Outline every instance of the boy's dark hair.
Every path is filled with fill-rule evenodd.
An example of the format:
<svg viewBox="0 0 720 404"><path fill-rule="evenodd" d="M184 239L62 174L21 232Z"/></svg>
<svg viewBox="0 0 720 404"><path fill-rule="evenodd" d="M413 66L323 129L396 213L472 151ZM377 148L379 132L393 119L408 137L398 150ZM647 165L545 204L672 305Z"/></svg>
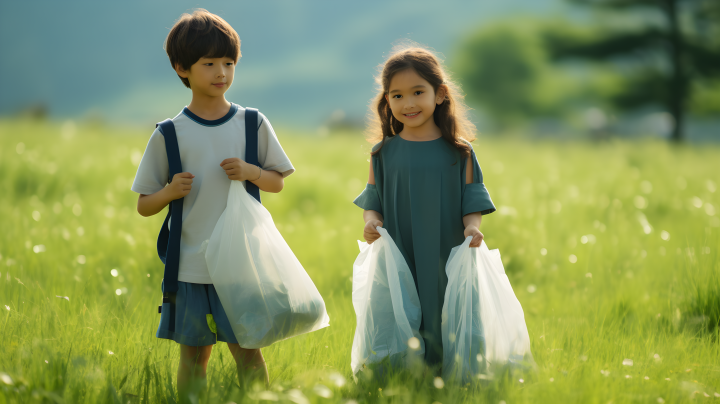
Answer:
<svg viewBox="0 0 720 404"><path fill-rule="evenodd" d="M188 70L202 57L216 58L231 57L236 64L241 55L240 50L240 39L235 30L222 18L203 9L195 9L192 14L183 14L177 21L170 31L166 39L164 46L174 70L178 65L184 70ZM190 88L190 84L187 78L180 77L185 86Z"/></svg>

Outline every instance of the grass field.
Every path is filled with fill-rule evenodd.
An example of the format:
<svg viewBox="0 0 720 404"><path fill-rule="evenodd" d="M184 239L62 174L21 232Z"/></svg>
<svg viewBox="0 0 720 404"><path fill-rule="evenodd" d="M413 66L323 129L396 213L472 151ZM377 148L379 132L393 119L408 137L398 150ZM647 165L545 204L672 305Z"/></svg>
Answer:
<svg viewBox="0 0 720 404"><path fill-rule="evenodd" d="M467 386L437 385L430 374L399 372L383 383L365 377L354 383L349 367L355 317L351 302L351 273L363 224L360 210L350 203L366 183L369 147L360 136L293 137L279 130L281 142L297 168L281 194L262 196L278 227L326 299L331 327L264 348L272 383L270 390L239 390L232 358L223 343L217 346L209 365L209 388L201 403L273 401L303 403L508 403L672 403L720 401L720 216L720 147L673 147L659 142L559 143L485 138L474 146L498 212L485 218L481 229L490 248L500 249L512 285L524 309L538 371L519 377L502 377ZM0 403L172 403L179 350L173 342L155 339L162 267L155 250L156 235L165 214L143 219L135 210L137 196L129 188L151 130L121 129L6 120L0 124Z"/></svg>

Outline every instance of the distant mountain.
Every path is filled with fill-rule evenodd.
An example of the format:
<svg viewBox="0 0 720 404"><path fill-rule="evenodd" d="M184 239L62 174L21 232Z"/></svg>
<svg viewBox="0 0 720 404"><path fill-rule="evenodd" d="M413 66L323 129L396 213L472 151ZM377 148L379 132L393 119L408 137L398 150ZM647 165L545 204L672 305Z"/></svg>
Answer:
<svg viewBox="0 0 720 404"><path fill-rule="evenodd" d="M268 0L262 1L129 1L115 2L46 0L42 1L2 1L0 8L0 114L11 114L32 105L45 104L54 117L80 117L97 114L110 121L152 123L174 115L190 101L190 93L172 71L162 46L169 29L181 14L196 7L203 7L227 20L241 36L243 55L227 98L237 103L259 108L277 125L316 128L339 108L349 117L359 120L366 114L368 102L374 93L374 73L395 40L408 38L430 46L451 58L458 39L481 24L500 18L563 12L562 0L492 0L394 1L366 0L361 2Z"/></svg>

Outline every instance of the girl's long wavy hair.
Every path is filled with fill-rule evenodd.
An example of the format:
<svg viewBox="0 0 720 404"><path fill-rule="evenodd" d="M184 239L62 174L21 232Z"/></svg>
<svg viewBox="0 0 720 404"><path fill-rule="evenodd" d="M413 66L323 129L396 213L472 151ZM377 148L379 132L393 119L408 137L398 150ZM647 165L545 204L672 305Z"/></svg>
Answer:
<svg viewBox="0 0 720 404"><path fill-rule="evenodd" d="M436 106L433 116L435 124L439 127L443 138L459 150L462 156L466 157L470 155L471 148L464 140L471 143L475 138L475 126L468 117L468 108L464 101L464 95L457 84L452 81L443 66L440 59L431 51L414 42L410 42L395 46L390 56L379 68L379 73L376 77L376 83L378 87L378 93L371 104L367 132L368 142L381 145L370 154L375 155L381 150L387 139L398 135L403 129L403 124L394 118L386 97L389 91L390 83L395 74L408 69L412 69L432 86L436 93L443 84L446 89L445 99L441 104Z"/></svg>

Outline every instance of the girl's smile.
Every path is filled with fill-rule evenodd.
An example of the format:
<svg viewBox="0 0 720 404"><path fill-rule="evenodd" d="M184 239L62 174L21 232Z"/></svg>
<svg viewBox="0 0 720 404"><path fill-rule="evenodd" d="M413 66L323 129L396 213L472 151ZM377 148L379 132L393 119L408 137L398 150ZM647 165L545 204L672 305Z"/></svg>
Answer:
<svg viewBox="0 0 720 404"><path fill-rule="evenodd" d="M434 121L433 116L436 107L443 102L445 95L445 89L442 85L436 91L430 83L424 79L413 69L409 68L395 74L390 81L388 92L385 96L393 116L403 125L402 136L421 139L435 138L441 136L440 131Z"/></svg>

